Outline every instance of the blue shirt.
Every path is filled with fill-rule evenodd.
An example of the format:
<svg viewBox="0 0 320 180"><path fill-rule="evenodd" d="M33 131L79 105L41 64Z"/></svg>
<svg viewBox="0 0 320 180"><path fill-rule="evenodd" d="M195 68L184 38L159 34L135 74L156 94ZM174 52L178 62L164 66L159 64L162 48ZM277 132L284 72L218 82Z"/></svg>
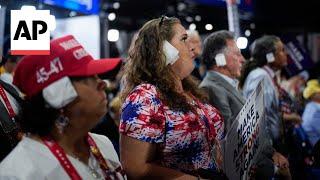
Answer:
<svg viewBox="0 0 320 180"><path fill-rule="evenodd" d="M315 102L309 102L306 106L302 117L303 121L302 126L307 134L309 138L310 143L314 146L320 138L320 104Z"/></svg>
<svg viewBox="0 0 320 180"><path fill-rule="evenodd" d="M270 73L270 76L268 73L265 69L261 68L257 68L250 72L245 81L243 88L243 94L245 98L248 98L253 92L256 88L259 82L262 80L263 84L264 104L266 113L265 123L267 132L270 137L272 138L273 142L278 141L280 137L281 121L281 115L279 107L279 102L278 91L272 79L273 78L275 77L275 74L272 69L271 69L267 66L264 67L267 68Z"/></svg>

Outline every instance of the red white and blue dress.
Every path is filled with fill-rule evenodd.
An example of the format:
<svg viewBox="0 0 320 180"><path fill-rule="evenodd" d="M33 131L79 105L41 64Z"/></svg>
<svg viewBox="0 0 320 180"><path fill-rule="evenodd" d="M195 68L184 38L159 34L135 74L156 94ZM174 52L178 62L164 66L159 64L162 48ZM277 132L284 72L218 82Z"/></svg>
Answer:
<svg viewBox="0 0 320 180"><path fill-rule="evenodd" d="M157 158L157 163L163 166L195 175L197 170L202 168L211 171L215 171L216 167L214 157L212 150L216 140L221 140L224 136L224 126L222 117L217 109L207 104L202 103L196 99L194 105L197 113L172 110L160 100L160 93L154 85L148 84L140 84L128 95L122 107L120 126L120 133L138 140L154 144L158 144L160 148Z"/></svg>

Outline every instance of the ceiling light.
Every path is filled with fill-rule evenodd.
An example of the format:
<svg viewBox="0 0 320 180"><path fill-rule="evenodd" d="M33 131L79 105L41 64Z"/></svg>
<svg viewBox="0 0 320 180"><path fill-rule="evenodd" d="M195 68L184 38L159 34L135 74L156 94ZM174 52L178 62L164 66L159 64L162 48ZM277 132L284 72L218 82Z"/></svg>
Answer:
<svg viewBox="0 0 320 180"><path fill-rule="evenodd" d="M108 30L108 32L107 37L110 42L114 42L118 41L119 37L119 31L116 29L112 29Z"/></svg>
<svg viewBox="0 0 320 180"><path fill-rule="evenodd" d="M248 42L247 38L245 37L239 37L236 42L237 45L239 49L246 49Z"/></svg>
<svg viewBox="0 0 320 180"><path fill-rule="evenodd" d="M212 24L206 24L205 27L205 29L209 31L213 29L213 28Z"/></svg>

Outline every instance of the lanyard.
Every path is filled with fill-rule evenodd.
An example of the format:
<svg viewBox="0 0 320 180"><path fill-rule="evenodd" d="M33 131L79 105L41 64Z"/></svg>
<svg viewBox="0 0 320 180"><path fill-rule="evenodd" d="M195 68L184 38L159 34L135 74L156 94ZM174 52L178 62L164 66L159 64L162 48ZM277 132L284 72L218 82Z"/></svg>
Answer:
<svg viewBox="0 0 320 180"><path fill-rule="evenodd" d="M278 81L277 83L275 79L273 79L277 76L273 77L272 76L272 72L270 72L271 70L264 66L263 68L267 73L272 80L273 84L277 87L278 90L280 86L278 83Z"/></svg>
<svg viewBox="0 0 320 180"><path fill-rule="evenodd" d="M9 114L10 118L14 121L15 113L7 96L3 87L0 85L0 94L4 102Z"/></svg>
<svg viewBox="0 0 320 180"><path fill-rule="evenodd" d="M79 174L71 163L67 157L65 152L64 151L52 138L48 137L43 137L42 140L44 143L50 150L60 163L69 176L72 180L82 180L82 179ZM87 141L90 147L91 152L95 157L98 161L106 179L108 180L112 178L108 175L109 168L106 161L103 157L101 153L96 144L90 135L88 133L87 137ZM117 168L115 172L119 172L123 175L124 171L123 173L122 167L121 169ZM116 175L115 173L115 177L118 178Z"/></svg>
<svg viewBox="0 0 320 180"><path fill-rule="evenodd" d="M273 83L277 89L277 92L279 100L279 107L281 111L282 112L287 113L291 114L289 113L295 112L295 103L290 96L279 84L275 79L271 77L271 74L270 69L266 68L268 67L263 67L263 69L267 72L271 79L272 79Z"/></svg>

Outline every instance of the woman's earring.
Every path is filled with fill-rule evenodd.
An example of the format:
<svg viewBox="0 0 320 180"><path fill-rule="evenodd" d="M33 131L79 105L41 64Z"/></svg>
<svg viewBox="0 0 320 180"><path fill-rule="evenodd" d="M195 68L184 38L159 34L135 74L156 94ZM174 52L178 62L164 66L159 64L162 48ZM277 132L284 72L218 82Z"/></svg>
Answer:
<svg viewBox="0 0 320 180"><path fill-rule="evenodd" d="M56 119L55 125L56 123L56 127L57 127L60 134L63 134L65 128L69 123L69 118L65 116L61 115Z"/></svg>

